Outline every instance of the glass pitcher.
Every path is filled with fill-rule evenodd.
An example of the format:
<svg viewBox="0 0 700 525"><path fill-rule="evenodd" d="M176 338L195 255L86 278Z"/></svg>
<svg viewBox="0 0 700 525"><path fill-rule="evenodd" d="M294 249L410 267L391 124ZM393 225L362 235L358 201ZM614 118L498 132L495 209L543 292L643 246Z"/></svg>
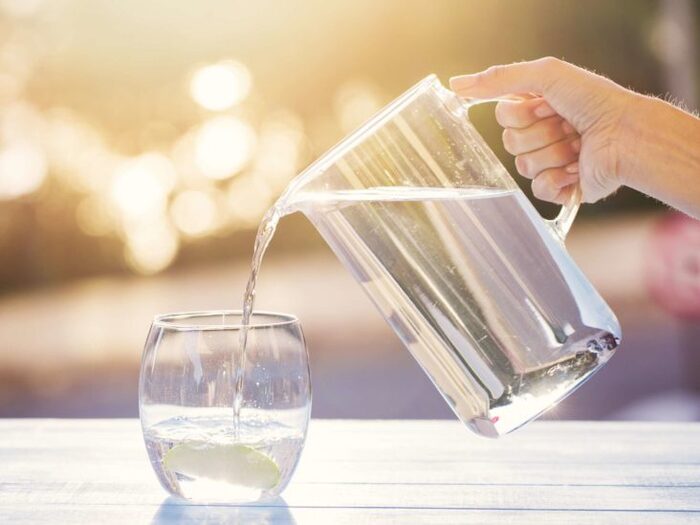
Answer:
<svg viewBox="0 0 700 525"><path fill-rule="evenodd" d="M574 391L612 356L622 333L614 314L568 255L563 242L579 206L579 194L576 190L555 220L543 220L469 121L468 108L479 101L464 102L431 75L409 90L300 174L280 198L286 213L299 210L306 215L362 287L461 420L479 435L497 437L520 427Z"/></svg>

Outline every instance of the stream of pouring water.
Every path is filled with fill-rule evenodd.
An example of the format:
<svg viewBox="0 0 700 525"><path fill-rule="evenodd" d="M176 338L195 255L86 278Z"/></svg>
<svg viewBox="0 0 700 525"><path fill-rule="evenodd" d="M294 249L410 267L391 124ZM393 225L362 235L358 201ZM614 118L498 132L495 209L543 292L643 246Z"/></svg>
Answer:
<svg viewBox="0 0 700 525"><path fill-rule="evenodd" d="M234 436L238 438L240 415L243 399L244 373L246 362L246 350L250 319L254 309L256 283L263 257L271 241L280 218L283 214L283 207L279 202L268 210L262 220L258 229L255 241L250 275L246 287L243 299L242 328L240 334L239 344L237 350L238 355L232 356L232 364L235 371L233 375L234 385L233 420L234 424Z"/></svg>

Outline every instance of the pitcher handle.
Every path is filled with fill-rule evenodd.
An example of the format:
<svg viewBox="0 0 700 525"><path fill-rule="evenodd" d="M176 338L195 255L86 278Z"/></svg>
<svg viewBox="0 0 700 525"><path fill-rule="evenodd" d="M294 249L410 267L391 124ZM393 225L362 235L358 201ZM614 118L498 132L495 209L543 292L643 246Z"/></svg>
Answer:
<svg viewBox="0 0 700 525"><path fill-rule="evenodd" d="M562 206L560 211L556 218L545 221L552 229L559 239L563 242L568 234L582 202L582 194L580 184L576 183L573 187L569 196Z"/></svg>
<svg viewBox="0 0 700 525"><path fill-rule="evenodd" d="M563 243L568 234L582 202L582 194L580 184L576 183L574 187L565 203L563 205L557 217L551 220L545 219L545 223L550 227L557 238ZM505 96L503 97L485 99L465 98L460 97L467 112L472 107L479 104L506 101L522 100L522 98L514 96L512 97Z"/></svg>

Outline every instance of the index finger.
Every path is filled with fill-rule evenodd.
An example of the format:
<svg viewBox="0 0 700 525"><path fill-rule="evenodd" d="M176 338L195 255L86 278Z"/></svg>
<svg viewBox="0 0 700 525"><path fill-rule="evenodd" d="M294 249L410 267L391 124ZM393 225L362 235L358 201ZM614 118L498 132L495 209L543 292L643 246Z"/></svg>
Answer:
<svg viewBox="0 0 700 525"><path fill-rule="evenodd" d="M529 92L546 95L551 83L552 73L562 67L562 62L552 58L549 57L528 62L520 62L507 65L493 66L486 70L479 73L454 77L450 78L450 86L458 95L465 97L492 98L512 93Z"/></svg>

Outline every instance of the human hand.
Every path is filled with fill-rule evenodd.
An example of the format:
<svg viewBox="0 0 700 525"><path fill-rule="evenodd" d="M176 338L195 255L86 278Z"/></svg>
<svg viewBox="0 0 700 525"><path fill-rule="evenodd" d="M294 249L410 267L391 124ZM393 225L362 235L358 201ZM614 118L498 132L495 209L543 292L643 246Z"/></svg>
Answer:
<svg viewBox="0 0 700 525"><path fill-rule="evenodd" d="M533 194L542 200L563 203L576 182L580 184L584 201L594 202L611 194L622 184L626 183L630 166L621 161L621 148L631 148L633 138L625 136L624 122L628 119L628 110L633 98L638 95L601 76L554 58L544 58L539 60L492 67L480 73L450 78L450 86L459 95L466 98L492 98L518 94L522 100L500 101L496 107L496 120L504 127L503 142L507 151L516 156L516 167L520 174L531 179Z"/></svg>

